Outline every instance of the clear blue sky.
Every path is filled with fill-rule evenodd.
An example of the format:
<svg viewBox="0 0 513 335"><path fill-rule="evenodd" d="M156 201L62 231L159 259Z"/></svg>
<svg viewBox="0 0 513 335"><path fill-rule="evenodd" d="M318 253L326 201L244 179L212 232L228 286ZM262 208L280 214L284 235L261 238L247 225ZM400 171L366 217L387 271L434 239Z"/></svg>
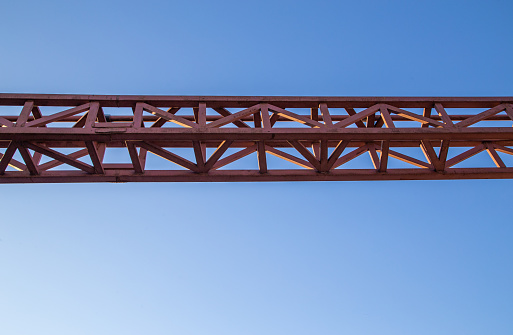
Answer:
<svg viewBox="0 0 513 335"><path fill-rule="evenodd" d="M153 334L207 335L405 334L428 335L513 334L513 231L511 205L513 181L509 180L297 183L0 185L0 333L12 335L72 335ZM0 3L0 92L37 93L244 95L395 95L400 96L513 95L512 1L262 1L247 3L236 1L106 1L69 2L12 1Z"/></svg>

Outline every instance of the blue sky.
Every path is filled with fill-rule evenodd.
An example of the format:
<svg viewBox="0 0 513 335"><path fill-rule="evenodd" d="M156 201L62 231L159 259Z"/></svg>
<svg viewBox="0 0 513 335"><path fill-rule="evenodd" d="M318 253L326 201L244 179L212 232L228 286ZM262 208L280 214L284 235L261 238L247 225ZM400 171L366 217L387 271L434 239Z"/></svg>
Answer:
<svg viewBox="0 0 513 335"><path fill-rule="evenodd" d="M312 183L0 185L0 332L19 335L102 334L285 334L512 334L513 292L511 203L513 181L507 180L472 181L330 182ZM510 1L321 1L317 2L269 1L246 3L232 1L144 2L21 2L0 3L0 92L26 93L246 95L467 96L511 96L513 71L511 14L513 5Z"/></svg>

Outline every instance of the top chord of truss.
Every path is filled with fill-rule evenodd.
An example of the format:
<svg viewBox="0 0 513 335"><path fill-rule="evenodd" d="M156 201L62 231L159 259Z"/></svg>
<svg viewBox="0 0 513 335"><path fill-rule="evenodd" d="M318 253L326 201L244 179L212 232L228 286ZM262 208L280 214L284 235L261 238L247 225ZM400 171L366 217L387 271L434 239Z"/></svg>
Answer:
<svg viewBox="0 0 513 335"><path fill-rule="evenodd" d="M0 94L0 183L63 182L208 181L263 181L445 179L513 178L513 97L264 97L63 95L29 94Z"/></svg>

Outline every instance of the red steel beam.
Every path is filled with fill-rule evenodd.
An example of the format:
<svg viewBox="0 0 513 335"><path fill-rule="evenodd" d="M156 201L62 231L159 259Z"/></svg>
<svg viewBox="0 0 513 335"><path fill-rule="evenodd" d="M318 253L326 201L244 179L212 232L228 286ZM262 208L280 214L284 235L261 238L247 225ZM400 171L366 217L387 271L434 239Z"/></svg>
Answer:
<svg viewBox="0 0 513 335"><path fill-rule="evenodd" d="M513 97L261 97L64 95L24 94L0 94L0 183L115 182L243 181L410 180L513 178L513 169L504 158L513 154ZM115 161L104 162L105 153L121 147L126 156L113 156ZM472 159L483 151L488 153L488 161ZM352 163L366 152L367 162ZM57 112L47 113L47 107L60 107ZM147 160L147 156L159 156L161 161ZM400 168L393 165L394 160L403 162ZM12 114L12 106L18 107L18 113Z"/></svg>
<svg viewBox="0 0 513 335"><path fill-rule="evenodd" d="M390 104L396 107L422 108L433 107L435 103L440 103L446 108L490 108L503 102L511 103L513 97L308 97L286 96L169 96L135 95L86 95L64 94L26 94L0 93L0 105L22 106L27 101L33 101L38 106L78 106L93 101L97 101L104 107L134 107L140 101L156 107L198 107L200 102L206 103L209 108L217 107L230 108L246 108L261 103L268 103L279 107L296 108L318 108L320 103L326 103L329 108L367 108L378 103Z"/></svg>

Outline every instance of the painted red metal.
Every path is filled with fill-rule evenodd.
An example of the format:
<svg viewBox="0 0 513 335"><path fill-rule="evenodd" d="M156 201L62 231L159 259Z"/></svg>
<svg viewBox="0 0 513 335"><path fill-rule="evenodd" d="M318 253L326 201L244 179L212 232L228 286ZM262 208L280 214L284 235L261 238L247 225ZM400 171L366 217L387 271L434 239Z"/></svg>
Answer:
<svg viewBox="0 0 513 335"><path fill-rule="evenodd" d="M356 180L425 180L491 178L513 178L513 167L508 167L513 150L513 97L220 97L198 96L111 96L87 95L0 94L0 183L110 182L247 181ZM470 158L483 152L488 154L486 160ZM368 160L356 162L356 158L368 152Z"/></svg>

